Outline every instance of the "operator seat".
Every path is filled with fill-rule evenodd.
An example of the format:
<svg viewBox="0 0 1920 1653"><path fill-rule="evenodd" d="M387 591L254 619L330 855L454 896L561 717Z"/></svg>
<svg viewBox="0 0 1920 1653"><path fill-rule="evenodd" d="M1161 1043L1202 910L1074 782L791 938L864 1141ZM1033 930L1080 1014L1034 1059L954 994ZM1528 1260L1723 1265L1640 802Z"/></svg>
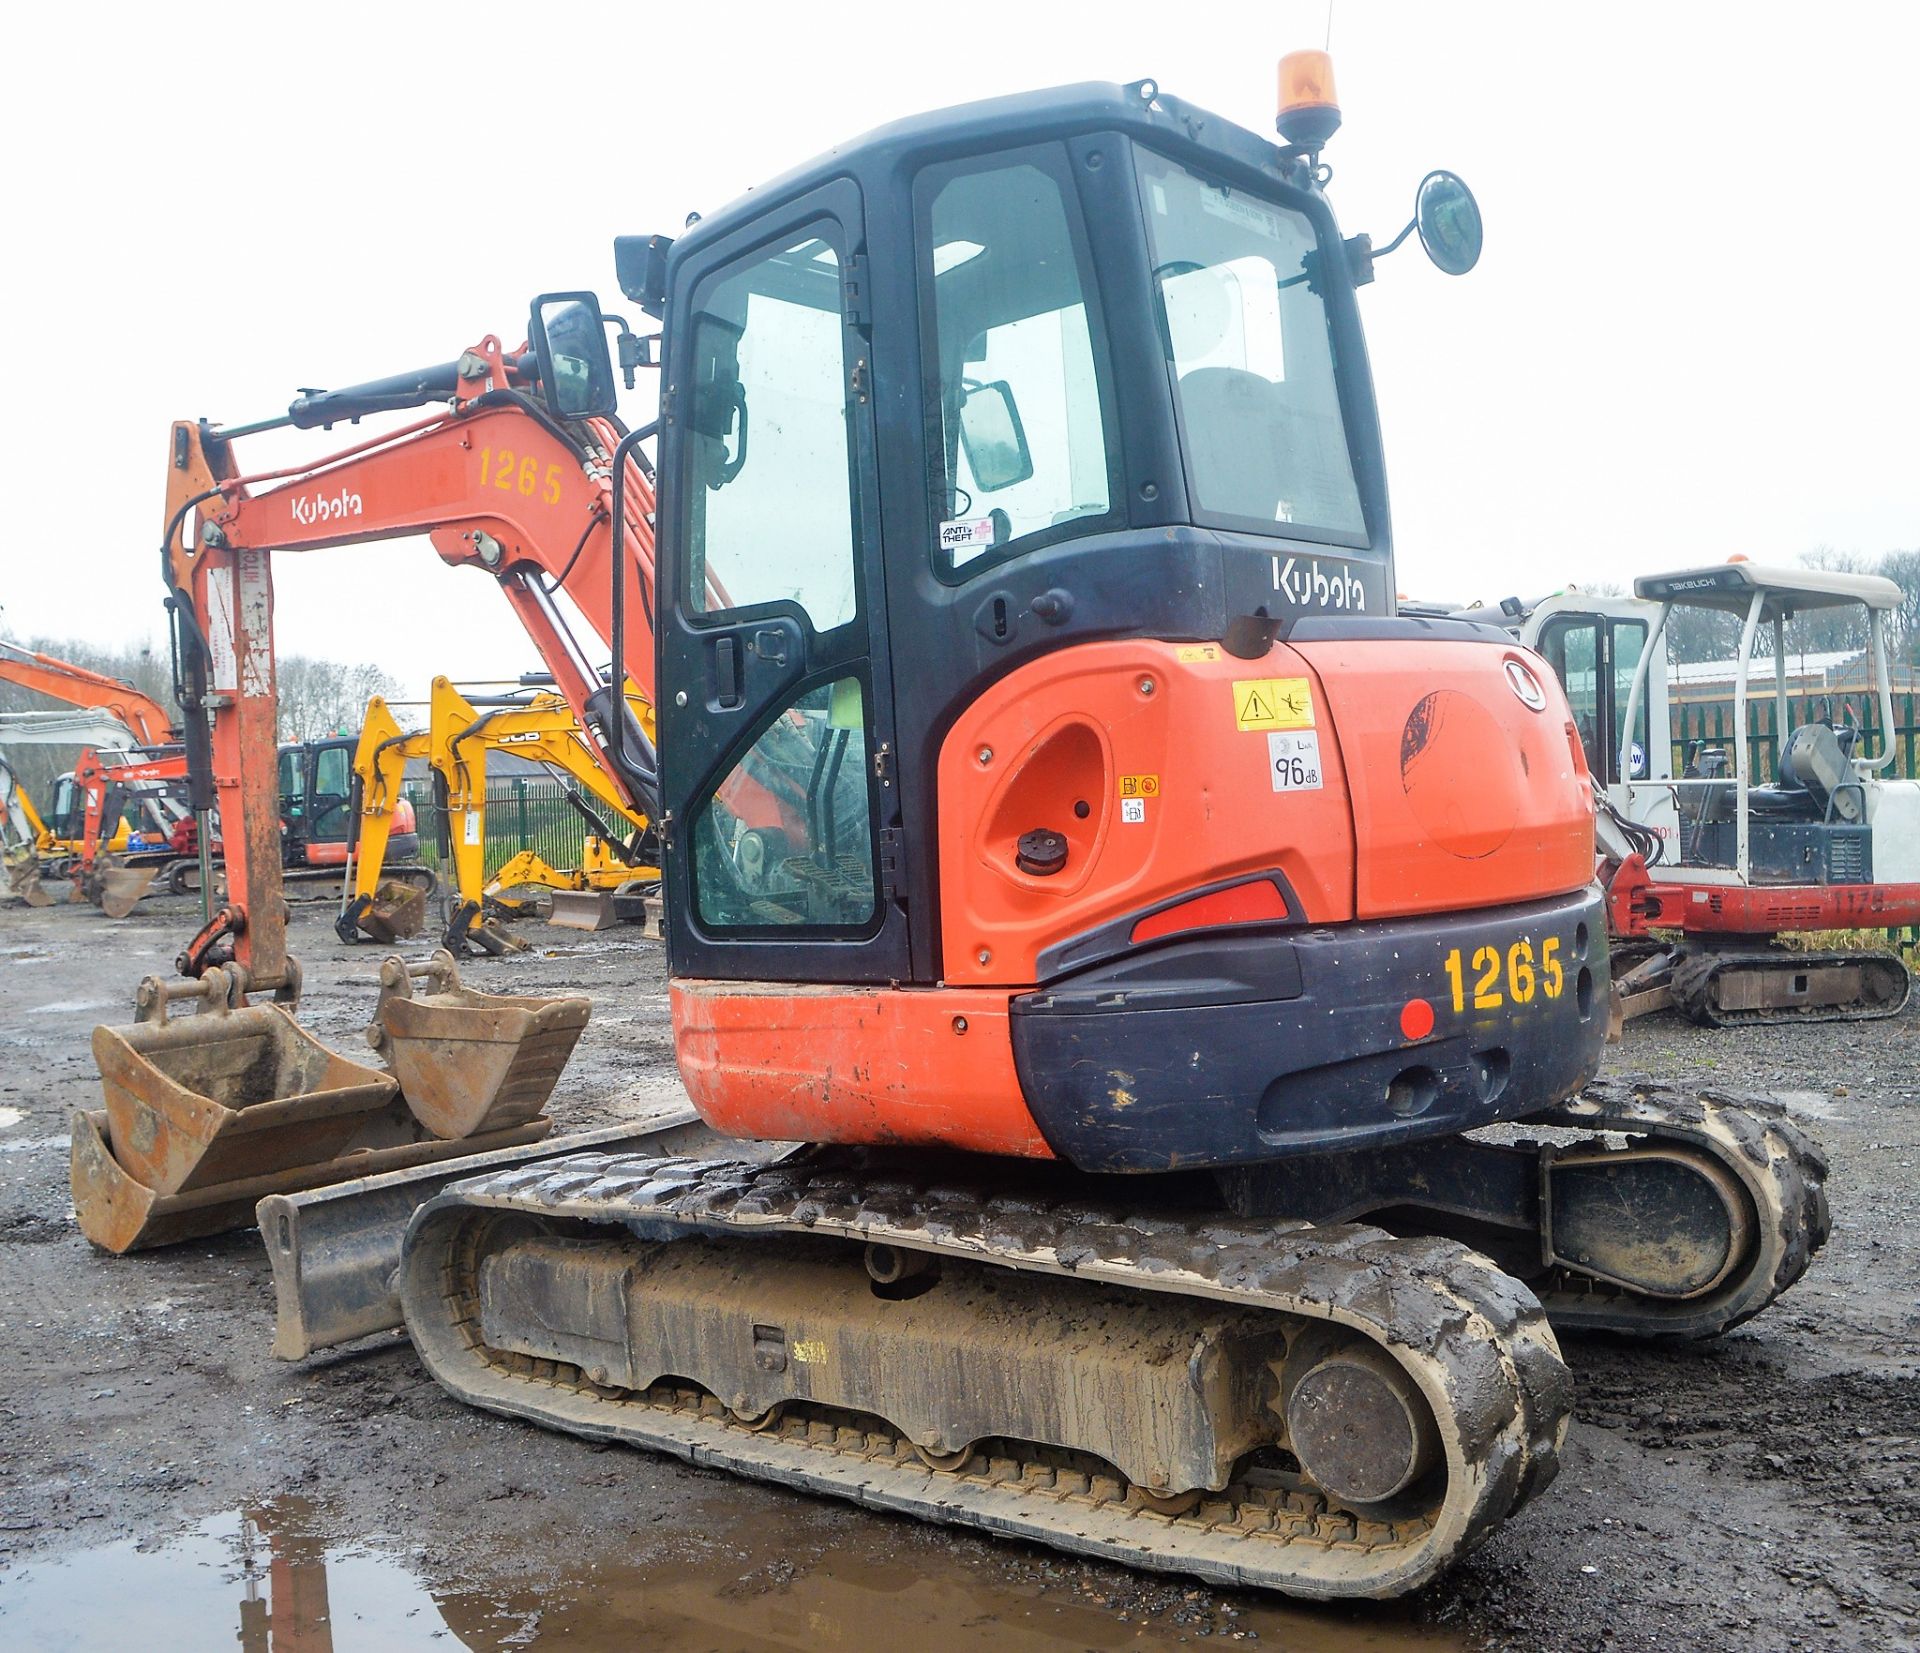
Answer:
<svg viewBox="0 0 1920 1653"><path fill-rule="evenodd" d="M1753 815L1773 820L1819 821L1837 817L1843 821L1860 821L1864 816L1862 791L1852 769L1851 753L1859 731L1811 722L1793 731L1780 753L1775 784L1751 788L1748 803Z"/></svg>

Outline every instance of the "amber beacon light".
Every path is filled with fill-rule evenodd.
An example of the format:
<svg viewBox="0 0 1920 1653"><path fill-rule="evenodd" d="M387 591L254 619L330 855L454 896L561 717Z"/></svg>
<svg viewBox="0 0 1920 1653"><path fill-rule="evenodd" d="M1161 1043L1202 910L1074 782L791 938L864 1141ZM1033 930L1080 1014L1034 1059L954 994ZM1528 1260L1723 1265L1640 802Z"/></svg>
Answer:
<svg viewBox="0 0 1920 1653"><path fill-rule="evenodd" d="M1337 101L1331 57L1326 51L1309 49L1288 53L1279 60L1277 130L1289 143L1316 152L1342 124Z"/></svg>

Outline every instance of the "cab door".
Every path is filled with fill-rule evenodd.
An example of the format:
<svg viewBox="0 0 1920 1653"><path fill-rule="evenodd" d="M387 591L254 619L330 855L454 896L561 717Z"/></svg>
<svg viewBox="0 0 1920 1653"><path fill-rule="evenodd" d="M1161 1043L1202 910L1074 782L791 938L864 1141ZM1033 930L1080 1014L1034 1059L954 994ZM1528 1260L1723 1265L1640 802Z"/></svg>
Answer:
<svg viewBox="0 0 1920 1653"><path fill-rule="evenodd" d="M1653 700L1660 697L1659 713L1665 714L1664 698L1650 692L1640 708L1631 736L1624 726L1630 689L1648 633L1647 621L1592 612L1563 611L1553 614L1541 626L1536 647L1552 667L1567 696L1591 772L1609 786L1623 780L1622 757L1635 780L1647 777L1650 756L1658 769L1661 753L1653 750L1649 736Z"/></svg>
<svg viewBox="0 0 1920 1653"><path fill-rule="evenodd" d="M668 949L674 974L744 980L870 982L902 979L908 969L890 668L880 555L870 345L857 277L864 248L859 189L843 180L810 193L679 259L672 278L661 451L663 514L659 526L659 719Z"/></svg>

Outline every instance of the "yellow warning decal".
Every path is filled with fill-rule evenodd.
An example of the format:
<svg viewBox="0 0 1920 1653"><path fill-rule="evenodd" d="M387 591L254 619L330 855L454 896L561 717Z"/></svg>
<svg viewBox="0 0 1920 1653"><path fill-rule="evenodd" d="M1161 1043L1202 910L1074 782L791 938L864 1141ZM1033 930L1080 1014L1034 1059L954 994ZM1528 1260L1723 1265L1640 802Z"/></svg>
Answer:
<svg viewBox="0 0 1920 1653"><path fill-rule="evenodd" d="M1177 660L1181 663L1208 663L1217 662L1222 656L1219 646L1214 644L1180 645L1177 650Z"/></svg>
<svg viewBox="0 0 1920 1653"><path fill-rule="evenodd" d="M828 1359L827 1343L823 1340L796 1340L791 1346L791 1352L795 1361L802 1364L826 1364Z"/></svg>
<svg viewBox="0 0 1920 1653"><path fill-rule="evenodd" d="M1258 680L1238 680L1233 683L1234 706L1236 725L1241 731L1266 731L1310 728L1316 724L1310 681L1304 677Z"/></svg>
<svg viewBox="0 0 1920 1653"><path fill-rule="evenodd" d="M1123 798L1149 798L1159 796L1160 782L1158 774L1128 775L1119 776L1119 795Z"/></svg>

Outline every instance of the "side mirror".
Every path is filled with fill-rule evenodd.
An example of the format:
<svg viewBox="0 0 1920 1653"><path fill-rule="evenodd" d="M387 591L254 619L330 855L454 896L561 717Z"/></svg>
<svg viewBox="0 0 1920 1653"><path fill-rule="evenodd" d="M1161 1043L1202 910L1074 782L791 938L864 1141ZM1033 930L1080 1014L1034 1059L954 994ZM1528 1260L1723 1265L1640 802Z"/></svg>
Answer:
<svg viewBox="0 0 1920 1653"><path fill-rule="evenodd" d="M616 410L616 390L607 338L596 296L589 291L539 295L533 302L528 335L536 357L538 376L552 414L564 419L611 416Z"/></svg>
<svg viewBox="0 0 1920 1653"><path fill-rule="evenodd" d="M959 436L972 474L981 491L995 492L1028 479L1035 473L1032 456L1011 388L1005 381L969 384L959 411Z"/></svg>
<svg viewBox="0 0 1920 1653"><path fill-rule="evenodd" d="M1483 223L1475 198L1462 179L1448 171L1437 170L1427 174L1417 189L1414 223L1423 246L1432 262L1443 272L1454 276L1466 273L1475 266L1483 248Z"/></svg>

